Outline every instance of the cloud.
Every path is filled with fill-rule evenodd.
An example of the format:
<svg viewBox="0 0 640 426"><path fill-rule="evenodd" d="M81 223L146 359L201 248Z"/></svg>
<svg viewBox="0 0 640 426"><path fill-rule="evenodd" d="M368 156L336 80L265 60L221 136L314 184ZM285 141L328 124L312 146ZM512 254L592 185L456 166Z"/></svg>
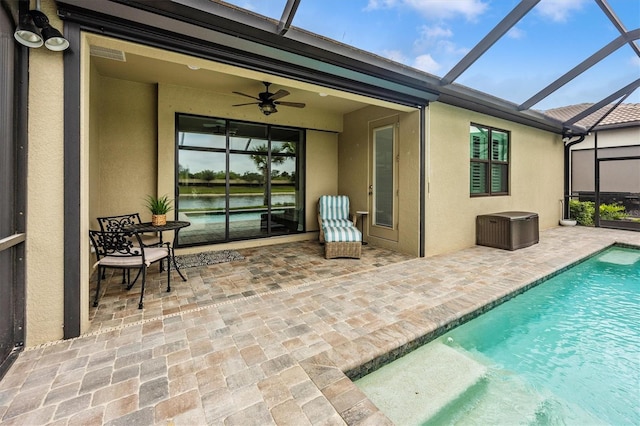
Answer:
<svg viewBox="0 0 640 426"><path fill-rule="evenodd" d="M391 8L395 6L400 3L399 1L395 0L370 0L365 8L365 10L374 10L378 9Z"/></svg>
<svg viewBox="0 0 640 426"><path fill-rule="evenodd" d="M587 0L543 0L535 7L535 11L544 17L556 22L566 22L569 16L573 13L582 9L582 8L587 2Z"/></svg>
<svg viewBox="0 0 640 426"><path fill-rule="evenodd" d="M430 27L426 26L422 26L421 30L421 34L428 39L441 38L449 38L453 36L453 32L449 28L445 28L441 26Z"/></svg>
<svg viewBox="0 0 640 426"><path fill-rule="evenodd" d="M369 0L366 10L386 9L400 7L409 8L418 12L426 18L432 20L445 20L463 16L469 21L475 21L480 15L486 11L488 4L481 0Z"/></svg>
<svg viewBox="0 0 640 426"><path fill-rule="evenodd" d="M525 37L526 33L522 30L517 27L513 26L507 33L506 36L512 39L521 39Z"/></svg>
<svg viewBox="0 0 640 426"><path fill-rule="evenodd" d="M415 58L414 62L413 67L432 74L436 74L443 67L432 58L430 54L425 54L419 56Z"/></svg>
<svg viewBox="0 0 640 426"><path fill-rule="evenodd" d="M419 29L419 38L414 41L414 49L419 52L423 52L434 48L442 40L453 37L453 32L448 28L439 25L433 26L422 25Z"/></svg>
<svg viewBox="0 0 640 426"><path fill-rule="evenodd" d="M460 47L455 43L448 40L440 40L437 44L437 50L449 56L461 57L467 54L471 49L464 47Z"/></svg>

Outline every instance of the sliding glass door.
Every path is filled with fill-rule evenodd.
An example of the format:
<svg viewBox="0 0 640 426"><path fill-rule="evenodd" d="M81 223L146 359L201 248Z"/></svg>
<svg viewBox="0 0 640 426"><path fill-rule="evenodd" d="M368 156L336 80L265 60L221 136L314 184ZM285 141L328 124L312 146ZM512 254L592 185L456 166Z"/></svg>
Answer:
<svg viewBox="0 0 640 426"><path fill-rule="evenodd" d="M205 244L246 239L261 238L304 231L304 200L303 169L304 131L300 129L188 115L177 114L178 178L177 186L179 193L176 199L179 219L191 221L191 226L180 232L179 246Z"/></svg>

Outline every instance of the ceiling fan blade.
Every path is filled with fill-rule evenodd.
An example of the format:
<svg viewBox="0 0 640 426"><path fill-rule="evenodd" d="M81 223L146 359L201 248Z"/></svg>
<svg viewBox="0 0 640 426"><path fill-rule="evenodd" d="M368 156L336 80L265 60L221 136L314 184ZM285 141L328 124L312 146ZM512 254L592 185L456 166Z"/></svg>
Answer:
<svg viewBox="0 0 640 426"><path fill-rule="evenodd" d="M260 101L260 99L253 96L242 93L241 92L233 91L232 93L247 97Z"/></svg>
<svg viewBox="0 0 640 426"><path fill-rule="evenodd" d="M289 102L284 102L276 101L278 102L273 102L277 105L289 106L290 107L303 108L307 105L303 103Z"/></svg>
<svg viewBox="0 0 640 426"><path fill-rule="evenodd" d="M270 100L276 100L289 95L290 94L288 91L281 89L276 92L269 97Z"/></svg>
<svg viewBox="0 0 640 426"><path fill-rule="evenodd" d="M231 105L234 107L238 106L242 106L251 105L260 104L260 102L252 102L250 103L246 103Z"/></svg>

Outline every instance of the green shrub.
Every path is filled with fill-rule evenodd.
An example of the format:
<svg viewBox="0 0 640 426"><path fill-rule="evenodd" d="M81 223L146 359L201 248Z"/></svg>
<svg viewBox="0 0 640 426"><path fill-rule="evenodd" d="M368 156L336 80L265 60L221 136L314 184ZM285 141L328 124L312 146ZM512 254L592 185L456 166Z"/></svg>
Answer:
<svg viewBox="0 0 640 426"><path fill-rule="evenodd" d="M588 226L593 226L595 221L595 203L590 201L584 201L570 200L569 206L570 210L570 218L575 219L579 225ZM624 206L617 204L600 204L600 220L620 220L627 217Z"/></svg>
<svg viewBox="0 0 640 426"><path fill-rule="evenodd" d="M600 204L600 220L619 220L623 219L628 216L625 212L625 206L618 204Z"/></svg>
<svg viewBox="0 0 640 426"><path fill-rule="evenodd" d="M570 218L576 220L579 225L588 226L593 226L594 224L595 207L593 202L587 201L583 201L583 202L571 199L569 203L570 213Z"/></svg>

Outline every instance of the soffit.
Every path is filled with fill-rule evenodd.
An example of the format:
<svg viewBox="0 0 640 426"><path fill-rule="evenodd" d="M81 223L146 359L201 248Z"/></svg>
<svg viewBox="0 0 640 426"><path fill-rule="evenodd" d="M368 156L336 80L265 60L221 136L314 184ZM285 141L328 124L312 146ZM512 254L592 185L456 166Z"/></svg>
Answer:
<svg viewBox="0 0 640 426"><path fill-rule="evenodd" d="M115 60L96 55L91 55L91 62L100 76L149 84L166 84L193 88L230 97L230 104L250 102L248 98L233 94L232 90L252 95L264 91L264 80L272 83L271 90L276 91L282 87L291 93L283 101L307 103L307 108L312 109L316 112L323 111L340 114L346 114L370 105L374 105L401 111L412 111L414 108L337 90L266 73L258 72L213 61L151 47L95 34L86 34L87 41L91 48L106 49L116 56L121 52L125 61ZM284 111L287 107L281 107L280 112ZM194 70L188 66L199 68Z"/></svg>

